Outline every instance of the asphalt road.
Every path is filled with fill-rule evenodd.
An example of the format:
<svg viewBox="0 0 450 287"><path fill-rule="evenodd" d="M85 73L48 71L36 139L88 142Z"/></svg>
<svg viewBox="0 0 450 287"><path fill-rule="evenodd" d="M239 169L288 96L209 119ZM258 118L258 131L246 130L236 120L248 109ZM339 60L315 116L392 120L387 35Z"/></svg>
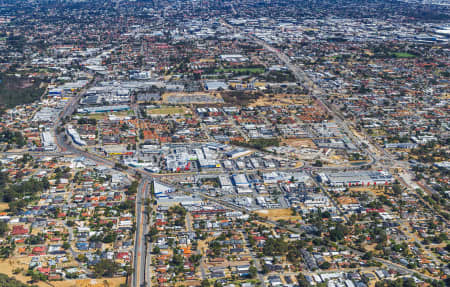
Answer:
<svg viewBox="0 0 450 287"><path fill-rule="evenodd" d="M186 223L188 232L194 232L194 230L192 228L193 223L192 222L192 214L190 213L188 213L186 217ZM200 261L200 267L199 265L201 275L203 280L206 279L207 279L206 271L204 265L204 258L202 257ZM201 250L197 247L197 250L194 252L197 254L201 254Z"/></svg>
<svg viewBox="0 0 450 287"><path fill-rule="evenodd" d="M132 286L137 286L141 287L145 286L146 259L147 255L145 234L147 233L147 222L145 213L145 200L148 194L148 189L149 183L145 177L139 184L138 189L136 200L136 230L135 235L134 258L134 270L132 278Z"/></svg>

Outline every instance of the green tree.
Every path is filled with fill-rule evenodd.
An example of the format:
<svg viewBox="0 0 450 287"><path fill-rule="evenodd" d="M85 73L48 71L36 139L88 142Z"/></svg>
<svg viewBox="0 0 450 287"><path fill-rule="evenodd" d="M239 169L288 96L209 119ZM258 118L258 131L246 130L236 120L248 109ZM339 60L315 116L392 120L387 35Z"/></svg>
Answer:
<svg viewBox="0 0 450 287"><path fill-rule="evenodd" d="M251 278L256 278L257 274L257 268L254 266L250 266L249 271L249 275L250 273Z"/></svg>
<svg viewBox="0 0 450 287"><path fill-rule="evenodd" d="M396 183L395 182L392 186L392 188L393 192L397 195L401 194L402 191L401 188L400 184Z"/></svg>
<svg viewBox="0 0 450 287"><path fill-rule="evenodd" d="M2 221L0 221L0 236L4 236L7 231L8 231L8 226L6 222Z"/></svg>
<svg viewBox="0 0 450 287"><path fill-rule="evenodd" d="M362 256L362 259L367 260L371 260L373 257L373 252L371 251L367 252Z"/></svg>
<svg viewBox="0 0 450 287"><path fill-rule="evenodd" d="M263 254L266 256L280 256L285 254L288 250L288 245L284 240L280 239L268 238L270 239L267 239L263 248Z"/></svg>
<svg viewBox="0 0 450 287"><path fill-rule="evenodd" d="M154 247L152 252L154 253L152 254L160 254L160 248L157 246Z"/></svg>
<svg viewBox="0 0 450 287"><path fill-rule="evenodd" d="M347 232L347 229L343 224L339 223L337 223L334 229L330 230L330 238L331 240L336 242L337 241L344 239L345 236Z"/></svg>
<svg viewBox="0 0 450 287"><path fill-rule="evenodd" d="M93 268L94 274L96 278L105 277L111 277L118 271L119 267L119 265L113 261L108 259L102 259L97 263L93 266Z"/></svg>
<svg viewBox="0 0 450 287"><path fill-rule="evenodd" d="M299 287L310 287L310 284L306 279L305 275L303 273L299 273L296 277L297 277L297 279Z"/></svg>
<svg viewBox="0 0 450 287"><path fill-rule="evenodd" d="M138 181L133 181L131 185L128 188L126 192L127 195L132 195L137 193L138 185L139 185Z"/></svg>

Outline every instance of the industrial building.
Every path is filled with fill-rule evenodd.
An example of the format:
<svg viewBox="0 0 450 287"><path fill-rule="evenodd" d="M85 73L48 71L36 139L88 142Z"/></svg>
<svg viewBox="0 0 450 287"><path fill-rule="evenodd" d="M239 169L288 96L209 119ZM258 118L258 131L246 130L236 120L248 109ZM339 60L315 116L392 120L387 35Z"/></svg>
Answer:
<svg viewBox="0 0 450 287"><path fill-rule="evenodd" d="M235 186L246 187L250 186L250 184L248 180L246 175L244 174L236 174L238 175L233 175L232 178Z"/></svg>
<svg viewBox="0 0 450 287"><path fill-rule="evenodd" d="M35 122L47 123L55 121L61 109L59 108L47 107L43 107L42 109L35 113L35 114L32 121Z"/></svg>
<svg viewBox="0 0 450 287"><path fill-rule="evenodd" d="M72 138L73 142L79 145L84 146L88 144L85 141L81 139L79 134L77 130L71 125L68 125L67 130L68 135Z"/></svg>
<svg viewBox="0 0 450 287"><path fill-rule="evenodd" d="M124 111L129 110L130 107L127 105L110 105L112 106L107 106L89 107L81 108L77 109L77 112L80 113L96 113L111 112Z"/></svg>
<svg viewBox="0 0 450 287"><path fill-rule="evenodd" d="M164 184L157 181L153 181L153 186L155 197L159 199L164 198L168 198L169 195L168 194L174 191L170 186Z"/></svg>
<svg viewBox="0 0 450 287"><path fill-rule="evenodd" d="M383 171L349 171L347 172L329 173L325 173L319 174L319 180L326 183L330 186L334 187L357 186L371 186L388 184L393 182L394 178L390 173Z"/></svg>
<svg viewBox="0 0 450 287"><path fill-rule="evenodd" d="M253 151L248 149L242 148L236 148L231 151L227 152L226 155L231 158L234 159L245 156L249 155L254 152Z"/></svg>
<svg viewBox="0 0 450 287"><path fill-rule="evenodd" d="M217 168L221 167L221 166L218 160L216 160L217 155L216 152L206 147L202 147L201 149L196 149L194 150L197 156L198 161L201 168Z"/></svg>
<svg viewBox="0 0 450 287"><path fill-rule="evenodd" d="M157 198L157 204L162 207L164 206L168 207L178 205L189 206L198 205L202 205L203 201L200 197L192 196L170 196L166 197L161 197Z"/></svg>
<svg viewBox="0 0 450 287"><path fill-rule="evenodd" d="M56 150L56 144L54 136L49 132L47 131L41 133L41 140L42 146L45 151L52 151Z"/></svg>
<svg viewBox="0 0 450 287"><path fill-rule="evenodd" d="M224 82L220 81L209 81L205 83L205 89L208 90L217 90L221 89L224 90L228 89L228 85Z"/></svg>

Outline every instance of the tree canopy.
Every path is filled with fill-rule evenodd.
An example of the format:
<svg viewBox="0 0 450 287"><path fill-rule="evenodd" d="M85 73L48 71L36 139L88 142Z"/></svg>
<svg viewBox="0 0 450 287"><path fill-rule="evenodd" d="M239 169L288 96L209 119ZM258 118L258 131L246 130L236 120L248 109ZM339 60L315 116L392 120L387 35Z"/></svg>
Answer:
<svg viewBox="0 0 450 287"><path fill-rule="evenodd" d="M93 268L94 270L94 274L96 278L105 277L111 277L118 271L119 267L119 265L115 262L111 260L107 259L103 259L96 263Z"/></svg>

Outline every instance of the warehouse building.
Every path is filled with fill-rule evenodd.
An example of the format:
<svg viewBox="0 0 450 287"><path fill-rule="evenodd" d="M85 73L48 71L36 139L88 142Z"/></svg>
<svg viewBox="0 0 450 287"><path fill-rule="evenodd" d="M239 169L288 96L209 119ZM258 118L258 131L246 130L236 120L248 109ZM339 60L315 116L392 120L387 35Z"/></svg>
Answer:
<svg viewBox="0 0 450 287"><path fill-rule="evenodd" d="M72 127L74 126L70 125L67 128L67 132L70 137L72 138L73 142L79 145L84 146L88 144L83 140L81 139L79 134L77 130Z"/></svg>
<svg viewBox="0 0 450 287"><path fill-rule="evenodd" d="M199 197L193 196L171 196L167 197L163 197L157 198L157 202L158 206L162 206L169 207L178 205L189 206L195 206L193 205L199 206L203 204L203 200Z"/></svg>
<svg viewBox="0 0 450 287"><path fill-rule="evenodd" d="M362 186L383 185L388 184L393 182L394 178L390 173L383 171L347 171L349 172L328 173L324 173L319 175L319 180L326 183L330 186L334 187L357 186Z"/></svg>
<svg viewBox="0 0 450 287"><path fill-rule="evenodd" d="M43 147L45 151L52 151L56 150L56 144L55 139L51 133L49 132L42 132L41 135L41 139L42 147Z"/></svg>
<svg viewBox="0 0 450 287"><path fill-rule="evenodd" d="M244 174L236 174L238 175L233 175L232 178L235 186L242 187L246 187L250 186L250 184L248 180L246 175Z"/></svg>
<svg viewBox="0 0 450 287"><path fill-rule="evenodd" d="M130 107L127 105L113 105L109 106L105 106L91 107L80 108L76 111L79 113L98 113L111 112L124 111L129 110Z"/></svg>
<svg viewBox="0 0 450 287"><path fill-rule="evenodd" d="M159 199L164 198L168 198L169 195L168 194L173 192L174 190L169 186L164 184L157 181L153 181L153 186L155 197Z"/></svg>

